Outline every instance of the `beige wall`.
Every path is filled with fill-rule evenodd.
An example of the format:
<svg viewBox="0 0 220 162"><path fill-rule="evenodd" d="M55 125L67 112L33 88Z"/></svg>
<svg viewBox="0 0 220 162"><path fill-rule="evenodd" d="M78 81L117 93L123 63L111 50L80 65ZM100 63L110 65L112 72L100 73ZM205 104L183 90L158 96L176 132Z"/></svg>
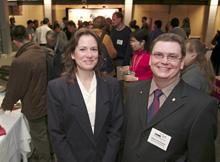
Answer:
<svg viewBox="0 0 220 162"><path fill-rule="evenodd" d="M27 26L26 24L27 20L32 20L36 19L40 21L39 22L43 20L44 16L44 10L43 5L23 5L19 7L20 9L19 13L21 14L17 15L14 16L16 20L16 25L22 25ZM9 17L12 16L11 14Z"/></svg>
<svg viewBox="0 0 220 162"><path fill-rule="evenodd" d="M171 20L172 18L177 17L180 21L180 26L182 25L182 21L185 17L189 17L191 22L191 36L200 36L203 42L207 21L207 16L208 6L200 5L145 5L133 5L133 19L137 20L137 25L141 26L141 16L147 16L148 18L152 18L153 22L158 19L162 20L163 23L162 30L165 30L165 26L167 22ZM44 18L44 11L42 5L24 5L20 7L21 10L20 15L15 16L16 20L16 25L21 24L26 26L26 21L30 19L36 19L40 21ZM102 8L103 5L53 5L52 14L53 21L58 20L56 21L61 22L63 17L65 16L65 8L81 8L84 6L87 8ZM220 30L220 5L218 9L215 26L214 35L216 32L216 30ZM122 11L124 11L124 5L105 5L105 8L122 8Z"/></svg>

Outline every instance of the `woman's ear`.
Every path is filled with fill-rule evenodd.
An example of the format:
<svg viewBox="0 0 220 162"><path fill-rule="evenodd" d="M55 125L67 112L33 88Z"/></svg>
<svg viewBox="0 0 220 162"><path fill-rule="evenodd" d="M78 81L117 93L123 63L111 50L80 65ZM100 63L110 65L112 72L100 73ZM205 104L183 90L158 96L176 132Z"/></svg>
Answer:
<svg viewBox="0 0 220 162"><path fill-rule="evenodd" d="M142 46L144 46L145 42L145 40L142 40L141 43Z"/></svg>
<svg viewBox="0 0 220 162"><path fill-rule="evenodd" d="M75 59L74 54L74 52L71 53L71 58L74 60Z"/></svg>

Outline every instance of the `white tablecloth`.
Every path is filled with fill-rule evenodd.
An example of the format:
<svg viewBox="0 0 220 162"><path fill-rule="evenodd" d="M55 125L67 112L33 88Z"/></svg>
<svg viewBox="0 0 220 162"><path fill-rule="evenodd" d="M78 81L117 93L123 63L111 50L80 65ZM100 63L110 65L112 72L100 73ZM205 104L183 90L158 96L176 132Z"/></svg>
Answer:
<svg viewBox="0 0 220 162"><path fill-rule="evenodd" d="M6 135L4 135L0 136L0 162L20 162L21 160L21 156L22 154L23 162L27 162L27 154L32 151L29 144L31 139L28 126L24 116L20 111L21 111L19 108L18 110L14 110L11 112L6 110L5 114L1 115L0 116L0 125L5 129L6 133ZM2 95L0 95L0 101L2 101Z"/></svg>

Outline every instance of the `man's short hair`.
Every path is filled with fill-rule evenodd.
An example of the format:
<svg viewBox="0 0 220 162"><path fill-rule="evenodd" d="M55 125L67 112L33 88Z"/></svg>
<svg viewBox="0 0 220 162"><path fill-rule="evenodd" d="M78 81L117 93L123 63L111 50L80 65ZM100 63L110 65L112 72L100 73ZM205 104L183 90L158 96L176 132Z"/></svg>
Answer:
<svg viewBox="0 0 220 162"><path fill-rule="evenodd" d="M43 24L47 24L49 21L49 19L48 18L44 18L43 20Z"/></svg>
<svg viewBox="0 0 220 162"><path fill-rule="evenodd" d="M67 17L63 17L62 19L63 21L68 20Z"/></svg>
<svg viewBox="0 0 220 162"><path fill-rule="evenodd" d="M165 42L175 42L179 44L181 48L181 53L183 58L186 54L186 51L185 42L184 38L176 34L172 33L164 33L166 34L162 34L159 36L154 40L152 45L150 49L150 52L151 54L156 43L160 41Z"/></svg>
<svg viewBox="0 0 220 162"><path fill-rule="evenodd" d="M173 18L171 21L171 25L174 27L178 27L179 26L179 22L178 18Z"/></svg>
<svg viewBox="0 0 220 162"><path fill-rule="evenodd" d="M145 19L143 20L147 21L147 17L145 16L143 16L142 19Z"/></svg>
<svg viewBox="0 0 220 162"><path fill-rule="evenodd" d="M24 43L24 41L28 41L29 40L29 36L27 31L25 27L21 25L16 25L18 26L14 26L12 29L12 36L13 40L15 40L21 43Z"/></svg>
<svg viewBox="0 0 220 162"><path fill-rule="evenodd" d="M101 29L106 26L107 22L106 24L106 20L103 16L99 16L94 19L93 20L93 28L96 28Z"/></svg>
<svg viewBox="0 0 220 162"><path fill-rule="evenodd" d="M121 18L121 22L123 22L123 14L120 12L115 12L112 14L117 16L117 18Z"/></svg>
<svg viewBox="0 0 220 162"><path fill-rule="evenodd" d="M76 25L74 21L73 23L72 19L71 21L68 21L67 25L72 26L74 26L76 29Z"/></svg>
<svg viewBox="0 0 220 162"><path fill-rule="evenodd" d="M57 38L58 37L56 32L53 30L49 30L46 34L46 39L53 41L55 41Z"/></svg>
<svg viewBox="0 0 220 162"><path fill-rule="evenodd" d="M28 20L27 23L28 26L30 24L34 22L32 20Z"/></svg>
<svg viewBox="0 0 220 162"><path fill-rule="evenodd" d="M10 17L10 22L13 23L11 22L15 20L15 18L14 17Z"/></svg>
<svg viewBox="0 0 220 162"><path fill-rule="evenodd" d="M156 28L161 28L162 24L162 21L161 20L157 20L153 23L158 27Z"/></svg>
<svg viewBox="0 0 220 162"><path fill-rule="evenodd" d="M54 29L59 28L60 28L60 25L57 23L54 24Z"/></svg>

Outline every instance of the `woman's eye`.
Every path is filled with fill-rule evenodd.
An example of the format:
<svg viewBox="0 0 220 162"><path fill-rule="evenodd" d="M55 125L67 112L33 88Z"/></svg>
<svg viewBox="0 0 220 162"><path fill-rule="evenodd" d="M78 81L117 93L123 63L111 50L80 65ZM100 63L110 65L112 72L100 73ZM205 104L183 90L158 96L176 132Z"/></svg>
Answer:
<svg viewBox="0 0 220 162"><path fill-rule="evenodd" d="M92 49L93 52L95 52L99 50L95 48L96 49Z"/></svg>
<svg viewBox="0 0 220 162"><path fill-rule="evenodd" d="M82 51L82 52L86 50L83 48L79 50Z"/></svg>

